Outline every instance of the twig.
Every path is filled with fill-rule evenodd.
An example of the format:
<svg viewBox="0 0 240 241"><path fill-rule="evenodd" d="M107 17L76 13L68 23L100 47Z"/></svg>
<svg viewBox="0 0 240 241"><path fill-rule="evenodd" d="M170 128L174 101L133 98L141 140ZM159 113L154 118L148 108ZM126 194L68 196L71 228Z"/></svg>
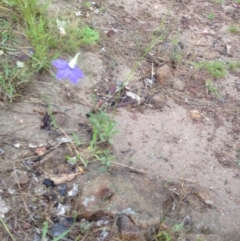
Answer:
<svg viewBox="0 0 240 241"><path fill-rule="evenodd" d="M145 174L149 173L143 170L131 167L127 165L115 162L111 161L111 163L121 166L127 167L127 168L138 171L139 172L141 172Z"/></svg>
<svg viewBox="0 0 240 241"><path fill-rule="evenodd" d="M13 241L16 241L14 237L13 236L5 223L1 217L0 216L0 221L1 221L5 229Z"/></svg>

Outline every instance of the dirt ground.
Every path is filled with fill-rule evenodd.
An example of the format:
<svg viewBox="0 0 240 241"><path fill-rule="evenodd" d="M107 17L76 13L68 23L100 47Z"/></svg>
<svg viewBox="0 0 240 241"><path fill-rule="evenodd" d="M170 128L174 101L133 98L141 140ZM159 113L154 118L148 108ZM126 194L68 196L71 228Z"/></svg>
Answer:
<svg viewBox="0 0 240 241"><path fill-rule="evenodd" d="M16 240L40 240L44 220L49 220L51 228L49 235L55 238L61 231L54 232L54 227L61 222L61 218L71 217L75 211L79 221L78 225L65 240L168 240L153 237L155 230L167 230L173 233L172 240L206 241L217 240L240 241L240 209L240 138L240 73L236 70L227 69L227 74L219 79L214 78L206 71L195 67L194 63L216 60L222 60L226 66L232 61L240 61L239 35L229 32L228 27L240 22L240 9L233 1L153 0L149 1L129 0L115 1L109 0L91 2L91 8L87 8L83 1L52 1L49 7L49 14L69 15L75 16L74 12L81 11L84 21L101 32L101 39L98 44L81 50L79 64L86 76L78 85L73 87L67 82L57 82L54 77L46 74L38 75L31 85L25 89L22 97L12 104L1 103L0 116L0 176L1 206L6 208L4 220ZM107 172L102 171L101 166L93 161L84 172L65 184L68 192L77 184L79 192L74 196L58 197L59 186L50 190L42 184L44 179L54 174L72 173L73 168L64 159L73 152L68 143L61 142L60 138L76 133L82 142L90 138L85 126L88 121L86 116L98 101L102 101L116 121L118 132L113 141L112 149L116 159ZM114 109L110 107L115 104L110 91L117 83L127 83L130 91L141 97L140 105L133 101L118 103ZM40 129L42 116L50 107L53 112L56 122L62 128L55 130ZM205 83L211 79L219 92L214 94L208 92ZM36 150L40 147L48 147L48 152L41 157ZM182 229L174 234L173 227L177 224L183 224ZM9 240L6 230L1 230L2 240ZM146 86L146 80L154 76L156 77L152 84ZM87 149L81 149L82 155L87 158ZM81 230L90 223L92 229ZM59 203L63 205L64 213L60 212ZM162 40L157 37L165 36ZM125 220L125 213L129 220Z"/></svg>

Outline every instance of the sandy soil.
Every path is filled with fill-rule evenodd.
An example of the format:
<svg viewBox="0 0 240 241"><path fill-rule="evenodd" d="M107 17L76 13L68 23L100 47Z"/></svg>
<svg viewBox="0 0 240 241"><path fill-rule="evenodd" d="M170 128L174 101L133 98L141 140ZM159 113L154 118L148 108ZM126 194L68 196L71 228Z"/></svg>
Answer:
<svg viewBox="0 0 240 241"><path fill-rule="evenodd" d="M4 219L18 240L35 240L37 229L42 228L42 220L56 214L51 211L48 215L46 200L36 190L41 189L43 179L50 174L70 171L64 157L72 152L63 143L52 150L44 163L32 168L32 163L36 162L36 147L47 146L57 137L54 133L40 128L42 116L50 107L56 112L55 118L62 131L68 134L76 133L83 142L90 135L79 123L87 124L86 113L92 110L94 105L93 94L97 101L105 100L104 106L112 105L113 99L109 97L109 90L119 82L128 82L129 89L140 96L142 100L141 104L125 104L114 109L108 108L108 113L113 115L117 123L118 134L114 138L112 148L117 164L113 164L108 172L102 172L97 164L90 164L84 175L80 175L66 185L69 191L75 182L81 191L71 204L71 210L65 216L69 216L74 209L79 213L92 212L100 209L115 215L124 211L131 217L144 235L146 239L151 240L146 233L150 228L159 224L161 217L168 228L180 223L185 217L190 217L190 224L181 231L180 240L240 240L239 228L240 194L239 183L240 143L239 139L240 127L240 85L239 72L229 70L225 77L216 80L205 71L195 68L193 63L214 60L222 60L226 65L231 61L240 60L239 36L229 32L227 27L239 22L240 9L233 6L233 1L178 1L144 1L130 0L114 1L110 0L98 1L89 9L80 1L62 1L52 1L48 14L53 14L58 9L59 14L74 14L74 11L82 11L84 21L101 32L101 41L95 46L82 50L80 65L87 77L73 88L69 83L57 82L54 77L45 75L37 76L32 85L23 91L25 95L12 104L3 103L0 112L0 147L3 153L0 157L0 188L3 200L10 210ZM159 78L150 86L145 86L144 80L151 77L152 70L162 76L163 82ZM212 79L219 93L215 95L207 92L205 82ZM19 181L13 181L13 173L19 169L24 178L23 187L19 189ZM164 34L165 38L151 45L152 39ZM83 205L88 197L96 197L95 201L87 205ZM89 240L112 240L96 236L89 236ZM109 196L102 198L99 192L106 189ZM166 202L170 209L165 213ZM7 235L3 230L3 236L7 241ZM169 67L164 73L163 65ZM142 240L135 237L130 240ZM44 214L39 214L41 209Z"/></svg>

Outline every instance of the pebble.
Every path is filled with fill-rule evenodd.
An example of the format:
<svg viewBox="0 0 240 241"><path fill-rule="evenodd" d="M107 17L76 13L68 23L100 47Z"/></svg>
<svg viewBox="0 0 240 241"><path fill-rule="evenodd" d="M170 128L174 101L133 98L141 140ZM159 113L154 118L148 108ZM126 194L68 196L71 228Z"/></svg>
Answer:
<svg viewBox="0 0 240 241"><path fill-rule="evenodd" d="M159 82L162 85L167 86L171 86L172 84L172 73L170 67L166 64L164 64L164 65L158 68L155 73L158 84Z"/></svg>

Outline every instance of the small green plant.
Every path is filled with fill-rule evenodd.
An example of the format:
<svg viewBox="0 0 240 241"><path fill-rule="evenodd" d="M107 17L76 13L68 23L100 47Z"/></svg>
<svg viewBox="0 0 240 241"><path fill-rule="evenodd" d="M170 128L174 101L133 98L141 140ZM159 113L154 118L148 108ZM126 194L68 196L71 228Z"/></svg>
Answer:
<svg viewBox="0 0 240 241"><path fill-rule="evenodd" d="M228 63L229 70L231 70L235 71L239 69L240 69L240 61L232 61Z"/></svg>
<svg viewBox="0 0 240 241"><path fill-rule="evenodd" d="M215 18L215 14L213 12L211 13L210 13L206 14L208 13L203 13L203 16L208 19L213 20Z"/></svg>
<svg viewBox="0 0 240 241"><path fill-rule="evenodd" d="M216 61L211 61L203 63L203 68L205 68L209 73L211 75L215 78L220 78L224 77L227 73L226 68L223 62L222 61L214 60Z"/></svg>
<svg viewBox="0 0 240 241"><path fill-rule="evenodd" d="M3 226L3 227L6 231L8 234L10 238L11 236L12 241L16 241L16 240L13 236L11 232L6 224L2 218L3 217L0 217L0 221Z"/></svg>
<svg viewBox="0 0 240 241"><path fill-rule="evenodd" d="M184 225L183 223L179 223L181 224L177 224L172 227L172 231L175 233L177 233L181 231L183 229Z"/></svg>
<svg viewBox="0 0 240 241"><path fill-rule="evenodd" d="M77 153L76 156L65 156L67 162L71 164L71 165L75 165L80 161L82 163L85 168L87 168L88 164L88 160L83 159L80 154L81 153Z"/></svg>
<svg viewBox="0 0 240 241"><path fill-rule="evenodd" d="M17 96L17 90L21 85L25 84L29 81L29 77L30 75L27 71L26 67L22 68L18 68L18 67L4 60L2 62L0 59L0 65L3 64L0 68L0 94L3 98L4 99L8 99L11 103L13 99L13 98Z"/></svg>
<svg viewBox="0 0 240 241"><path fill-rule="evenodd" d="M240 0L236 0L236 3L240 3Z"/></svg>
<svg viewBox="0 0 240 241"><path fill-rule="evenodd" d="M90 8L92 5L93 4L89 1L88 1L83 4L87 7L86 8L90 9Z"/></svg>
<svg viewBox="0 0 240 241"><path fill-rule="evenodd" d="M107 150L99 150L94 153L94 157L99 161L100 161L101 165L105 166L107 169L111 164L111 162L115 160L115 156L111 154L110 150L106 149Z"/></svg>
<svg viewBox="0 0 240 241"><path fill-rule="evenodd" d="M66 30L67 34L61 38L60 43L62 51L65 51L71 53L77 51L79 48L79 46L87 45L91 45L94 44L99 41L99 31L91 28L87 26L80 27L74 26L67 26Z"/></svg>
<svg viewBox="0 0 240 241"><path fill-rule="evenodd" d="M159 232L155 235L153 237L152 241L172 241L172 235L169 233L165 231L161 231Z"/></svg>
<svg viewBox="0 0 240 241"><path fill-rule="evenodd" d="M218 95L218 91L217 88L212 81L208 80L205 82L206 90L207 94L209 94Z"/></svg>
<svg viewBox="0 0 240 241"><path fill-rule="evenodd" d="M170 60L176 64L177 63L181 62L182 58L183 58L181 54L176 52L173 52L170 57Z"/></svg>
<svg viewBox="0 0 240 241"><path fill-rule="evenodd" d="M116 122L112 119L104 112L98 112L100 113L91 114L89 118L92 130L92 139L90 145L90 150L95 150L95 148L98 142L101 143L107 143L105 144L111 143L113 136L118 132L116 129Z"/></svg>
<svg viewBox="0 0 240 241"><path fill-rule="evenodd" d="M228 30L232 33L236 34L240 34L240 25L238 24L233 25L229 26Z"/></svg>
<svg viewBox="0 0 240 241"><path fill-rule="evenodd" d="M47 235L49 227L49 222L47 221L45 221L44 224L42 231L42 234L41 241L47 241L48 239L47 240ZM63 239L71 230L71 228L69 228L69 229L65 231L58 236L53 239L52 241L58 241L63 240Z"/></svg>

